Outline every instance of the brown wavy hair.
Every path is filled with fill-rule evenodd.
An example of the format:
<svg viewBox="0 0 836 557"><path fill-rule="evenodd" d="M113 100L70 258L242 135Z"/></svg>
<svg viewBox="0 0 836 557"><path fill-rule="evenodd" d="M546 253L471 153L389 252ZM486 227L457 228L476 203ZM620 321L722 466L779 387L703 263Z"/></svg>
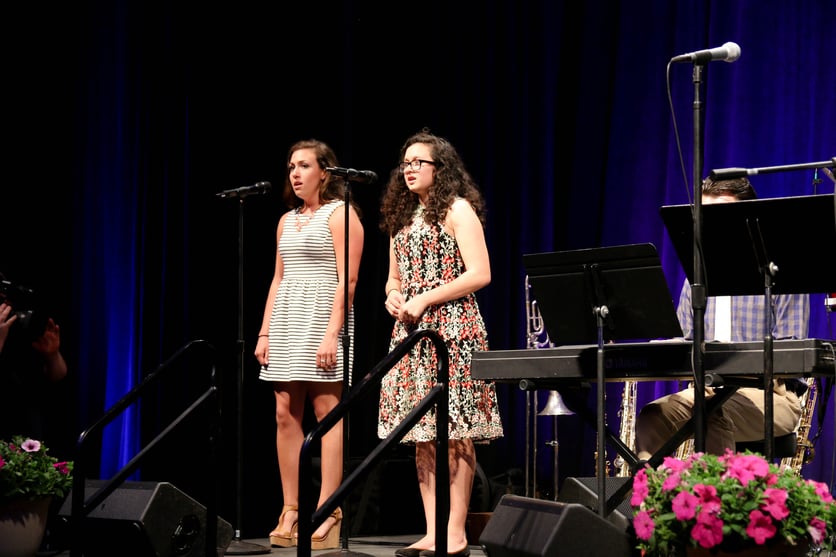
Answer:
<svg viewBox="0 0 836 557"><path fill-rule="evenodd" d="M308 139L295 142L287 152L285 172L285 179L283 193L283 199L286 205L291 209L301 206L304 202L294 193L288 170L291 158L294 152L303 149L311 149L315 152L317 162L321 169L339 166L337 156L331 147L322 141L314 139ZM324 204L330 201L343 198L344 181L341 177L333 176L329 171L324 181L320 184L319 197L320 203ZM358 207L351 201L352 206L359 212Z"/></svg>
<svg viewBox="0 0 836 557"><path fill-rule="evenodd" d="M483 226L485 225L485 206L483 197L478 186L468 172L458 152L449 141L444 138L433 134L426 128L406 139L400 151L400 161L404 160L406 150L415 143L427 144L430 148L431 156L435 163L433 183L430 187L424 217L427 224L434 225L443 222L448 210L458 196L469 201ZM403 175L398 166L391 173L381 201L381 214L380 229L391 237L411 222L412 216L419 203L419 197L408 189Z"/></svg>

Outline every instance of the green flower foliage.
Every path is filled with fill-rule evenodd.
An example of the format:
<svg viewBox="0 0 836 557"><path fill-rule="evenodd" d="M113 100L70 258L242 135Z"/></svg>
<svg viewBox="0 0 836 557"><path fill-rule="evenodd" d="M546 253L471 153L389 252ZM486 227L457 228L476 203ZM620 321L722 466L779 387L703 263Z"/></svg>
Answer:
<svg viewBox="0 0 836 557"><path fill-rule="evenodd" d="M836 506L826 484L803 478L791 469L783 469L754 453L728 453L722 456L698 453L684 460L667 458L656 470L648 466L636 473L631 501L635 510L633 524L638 546L646 557L675 555L688 546L733 551L754 545L774 545L778 543L831 549L836 521Z"/></svg>
<svg viewBox="0 0 836 557"><path fill-rule="evenodd" d="M49 455L47 447L39 441L16 436L10 441L0 440L0 501L15 499L33 499L46 496L65 497L72 485L72 462L61 462Z"/></svg>

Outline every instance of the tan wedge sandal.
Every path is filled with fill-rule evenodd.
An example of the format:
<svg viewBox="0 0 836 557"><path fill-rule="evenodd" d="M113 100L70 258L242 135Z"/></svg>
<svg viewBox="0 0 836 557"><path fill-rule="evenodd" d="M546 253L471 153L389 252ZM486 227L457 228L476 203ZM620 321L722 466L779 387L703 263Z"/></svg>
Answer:
<svg viewBox="0 0 836 557"><path fill-rule="evenodd" d="M342 518L342 512L340 508L336 508L331 514L330 517L335 519L335 523L331 527L324 536L320 537L312 536L311 541L311 546L312 550L332 549L339 547L340 534Z"/></svg>
<svg viewBox="0 0 836 557"><path fill-rule="evenodd" d="M296 545L298 524L298 517L290 526L289 530L281 530L283 524L285 515L289 512L298 512L298 506L294 505L284 505L277 526L269 535L271 545L277 547L291 547Z"/></svg>

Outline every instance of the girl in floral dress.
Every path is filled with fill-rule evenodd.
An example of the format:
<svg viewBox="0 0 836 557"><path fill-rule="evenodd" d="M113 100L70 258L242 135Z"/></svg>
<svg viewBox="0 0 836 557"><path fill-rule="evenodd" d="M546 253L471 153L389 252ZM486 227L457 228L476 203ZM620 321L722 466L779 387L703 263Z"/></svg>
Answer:
<svg viewBox="0 0 836 557"><path fill-rule="evenodd" d="M490 265L483 228L484 206L481 194L454 147L446 140L424 130L410 137L402 147L399 171L393 172L384 194L381 210L381 228L390 235L390 259L385 306L388 313L396 320L390 346L391 351L414 329L433 329L444 339L449 353L449 445L450 505L447 546L449 557L467 557L469 553L465 527L476 465L474 442L485 442L503 436L494 384L471 378L471 357L473 350L488 350L487 334L474 292L490 283ZM436 384L437 356L430 340L424 338L382 379L377 436L385 439ZM436 504L435 497L435 411L430 411L404 437L403 442L415 444L418 481L424 509L427 531L423 538L395 552L398 557L434 557Z"/></svg>

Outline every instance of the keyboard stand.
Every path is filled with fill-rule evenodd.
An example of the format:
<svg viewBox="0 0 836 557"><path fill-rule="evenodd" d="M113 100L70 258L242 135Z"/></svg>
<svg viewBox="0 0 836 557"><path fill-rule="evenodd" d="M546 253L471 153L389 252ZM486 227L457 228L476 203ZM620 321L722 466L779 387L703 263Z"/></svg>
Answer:
<svg viewBox="0 0 836 557"><path fill-rule="evenodd" d="M649 243L540 254L523 255L531 287L550 339L559 344L597 344L596 364L597 388L597 445L598 515L605 519L608 514L606 496L606 469L604 344L614 341L678 337L682 335L655 246Z"/></svg>

